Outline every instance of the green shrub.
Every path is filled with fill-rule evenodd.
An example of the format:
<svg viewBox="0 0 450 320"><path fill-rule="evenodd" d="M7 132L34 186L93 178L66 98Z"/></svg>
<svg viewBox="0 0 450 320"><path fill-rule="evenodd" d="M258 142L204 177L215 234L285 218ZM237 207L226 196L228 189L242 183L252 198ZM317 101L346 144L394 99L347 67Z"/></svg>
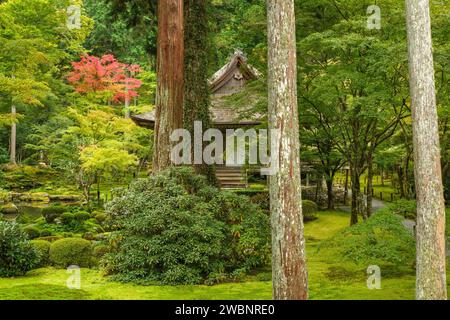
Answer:
<svg viewBox="0 0 450 320"><path fill-rule="evenodd" d="M91 217L90 213L89 213L85 211L78 211L74 213L74 218L77 222L81 223L90 219Z"/></svg>
<svg viewBox="0 0 450 320"><path fill-rule="evenodd" d="M74 213L70 212L65 212L60 215L61 224L62 223L64 225L69 225L75 220L75 216Z"/></svg>
<svg viewBox="0 0 450 320"><path fill-rule="evenodd" d="M268 211L270 210L270 196L268 192L261 192L251 197L250 200L252 203L256 204L262 209Z"/></svg>
<svg viewBox="0 0 450 320"><path fill-rule="evenodd" d="M195 175L191 168L173 168L158 175L136 181L127 189L122 190L112 202L107 205L107 212L110 217L111 227L116 230L110 238L112 251L104 256L103 265L108 273L115 274L115 278L124 281L145 282L167 284L190 284L215 282L226 277L231 278L235 275L244 273L254 267L267 263L269 255L270 232L268 215L264 213L246 197L229 192L225 192L207 185L206 180L203 176Z"/></svg>
<svg viewBox="0 0 450 320"><path fill-rule="evenodd" d="M23 231L27 234L29 239L34 239L39 237L41 232L37 227L31 226L27 226L23 228Z"/></svg>
<svg viewBox="0 0 450 320"><path fill-rule="evenodd" d="M4 146L0 146L0 164L4 164L9 162L9 153L8 149L3 147Z"/></svg>
<svg viewBox="0 0 450 320"><path fill-rule="evenodd" d="M41 230L39 237L48 237L53 235L51 234L53 234L51 230L47 229L42 229L44 230Z"/></svg>
<svg viewBox="0 0 450 320"><path fill-rule="evenodd" d="M315 202L308 200L303 200L302 202L302 206L303 218L304 222L307 222L312 221L317 219L318 218L314 215L318 210L318 206Z"/></svg>
<svg viewBox="0 0 450 320"><path fill-rule="evenodd" d="M318 218L314 215L318 210L318 206L315 202L308 200L303 200L302 202L304 223L305 222L307 222L312 221L317 219ZM255 204L256 204L262 209L266 211L270 211L270 197L268 192L260 192L250 198L250 201Z"/></svg>
<svg viewBox="0 0 450 320"><path fill-rule="evenodd" d="M98 264L104 256L108 253L109 253L110 248L108 245L104 244L99 244L94 247L92 256L95 263Z"/></svg>
<svg viewBox="0 0 450 320"><path fill-rule="evenodd" d="M40 237L34 240L42 240L50 242L53 242L64 238L61 236L52 236L54 235L50 236Z"/></svg>
<svg viewBox="0 0 450 320"><path fill-rule="evenodd" d="M415 220L416 218L416 211L417 209L415 200L411 200L401 199L396 201L389 204L388 207L389 209L392 213L400 215L408 219Z"/></svg>
<svg viewBox="0 0 450 320"><path fill-rule="evenodd" d="M37 266L39 267L43 267L48 265L49 263L49 258L50 242L43 240L32 240L31 243L37 252L38 260Z"/></svg>
<svg viewBox="0 0 450 320"><path fill-rule="evenodd" d="M80 267L89 267L91 264L91 256L92 252L91 247L91 242L83 239L77 238L67 238L53 242L50 247L49 256L51 263L57 267L65 268L71 265L76 265Z"/></svg>
<svg viewBox="0 0 450 320"><path fill-rule="evenodd" d="M402 266L412 266L415 259L415 241L412 234L402 223L403 218L389 212L389 209L381 209L364 222L352 226L345 229L326 241L320 246L321 250L330 249L332 253L339 259L343 258L359 265L367 266L371 264L378 265L392 264Z"/></svg>
<svg viewBox="0 0 450 320"><path fill-rule="evenodd" d="M9 204L2 205L0 209L0 213L7 214L17 214L19 211L16 205L12 203L7 203Z"/></svg>
<svg viewBox="0 0 450 320"><path fill-rule="evenodd" d="M107 218L107 215L103 212L94 212L94 214L93 215L97 222L100 223L100 224L105 222Z"/></svg>
<svg viewBox="0 0 450 320"><path fill-rule="evenodd" d="M42 214L44 217L47 223L53 223L55 219L62 215L63 213L67 211L67 209L65 206L58 204L53 204L51 205L42 209Z"/></svg>
<svg viewBox="0 0 450 320"><path fill-rule="evenodd" d="M7 277L24 275L28 271L35 267L38 262L38 255L28 239L26 234L22 231L17 223L0 221L0 277Z"/></svg>
<svg viewBox="0 0 450 320"><path fill-rule="evenodd" d="M94 234L90 232L87 232L83 234L82 238L88 240L94 240L95 238Z"/></svg>

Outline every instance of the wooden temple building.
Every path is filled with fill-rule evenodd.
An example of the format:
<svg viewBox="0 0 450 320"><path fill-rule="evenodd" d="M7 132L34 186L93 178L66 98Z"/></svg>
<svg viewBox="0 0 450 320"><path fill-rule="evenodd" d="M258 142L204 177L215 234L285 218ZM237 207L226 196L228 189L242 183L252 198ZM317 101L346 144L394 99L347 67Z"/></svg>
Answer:
<svg viewBox="0 0 450 320"><path fill-rule="evenodd" d="M211 105L210 110L213 127L223 131L230 129L247 128L256 126L261 124L262 115L253 115L250 117L242 117L243 114L247 114L251 106L231 106L223 101L225 98L233 94L241 92L249 81L255 80L261 77L261 73L253 67L247 63L246 56L240 51L236 51L225 66L215 73L209 80L211 92ZM241 166L232 166L218 165L216 168L217 177L222 187L227 188L240 188L247 187L247 170ZM155 110L147 113L131 116L132 120L139 126L153 129L155 124Z"/></svg>

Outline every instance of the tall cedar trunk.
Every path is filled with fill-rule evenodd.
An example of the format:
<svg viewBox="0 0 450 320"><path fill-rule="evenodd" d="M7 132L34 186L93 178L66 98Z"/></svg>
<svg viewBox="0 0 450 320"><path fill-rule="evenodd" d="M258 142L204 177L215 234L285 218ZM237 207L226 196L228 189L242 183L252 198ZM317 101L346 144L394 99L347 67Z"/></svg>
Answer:
<svg viewBox="0 0 450 320"><path fill-rule="evenodd" d="M172 165L171 160L171 151L174 144L170 140L170 136L175 129L179 129L183 127L183 105L184 83L184 23L183 0L161 0L158 4L158 29L157 52L157 79L155 133L153 165L153 172L158 172Z"/></svg>
<svg viewBox="0 0 450 320"><path fill-rule="evenodd" d="M297 93L296 46L294 0L267 0L268 18L268 48L269 124L271 129L275 128L279 130L280 134L278 142L278 171L270 179L269 185L270 193L272 232L272 263L273 285L273 298L277 300L301 300L308 299L306 260L303 219L301 200L299 124L298 120Z"/></svg>
<svg viewBox="0 0 450 320"><path fill-rule="evenodd" d="M11 125L11 129L10 146L10 163L12 164L16 164L16 139L17 135L16 128L16 124L14 121ZM13 120L15 119L16 113L16 107L13 105L12 104L11 111Z"/></svg>
<svg viewBox="0 0 450 320"><path fill-rule="evenodd" d="M435 91L429 4L429 0L406 0L410 84L415 172L415 180L417 199L417 234L416 299L447 299L446 285L445 226L445 213L440 158L440 150Z"/></svg>
<svg viewBox="0 0 450 320"><path fill-rule="evenodd" d="M367 181L367 189L366 187L367 194L366 192L367 206L366 210L367 214L367 217L370 217L372 214L372 202L373 182L373 159L372 155L369 155L367 161L368 170Z"/></svg>
<svg viewBox="0 0 450 320"><path fill-rule="evenodd" d="M210 102L210 94L207 71L208 67L209 33L209 29L207 11L207 0L184 0L185 8L185 79L184 106L184 128L190 131L193 137L194 129L194 121L202 121L203 132L211 127L211 122L209 110ZM211 183L216 184L215 173L214 167L204 163L195 165L196 172L205 175ZM191 152L194 153L194 148L192 148ZM192 153L192 160L194 156Z"/></svg>

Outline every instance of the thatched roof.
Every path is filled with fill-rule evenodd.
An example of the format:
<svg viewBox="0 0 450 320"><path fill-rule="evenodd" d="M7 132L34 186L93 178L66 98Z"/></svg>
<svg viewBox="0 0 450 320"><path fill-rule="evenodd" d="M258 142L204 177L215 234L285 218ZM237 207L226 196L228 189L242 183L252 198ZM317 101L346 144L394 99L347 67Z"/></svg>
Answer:
<svg viewBox="0 0 450 320"><path fill-rule="evenodd" d="M261 124L261 121L254 119L240 119L235 110L230 108L220 108L210 107L211 119L214 127L221 127L219 128L228 127L234 127L253 126ZM155 121L155 110L145 113L131 116L132 120L139 126L153 129Z"/></svg>
<svg viewBox="0 0 450 320"><path fill-rule="evenodd" d="M215 94L222 88L232 79L237 76L237 77L242 76L245 81L254 80L261 77L261 73L256 69L247 63L247 59L241 50L236 50L234 54L231 57L228 63L215 73L209 80L209 82L212 94ZM240 74L238 76L235 72L239 70Z"/></svg>
<svg viewBox="0 0 450 320"><path fill-rule="evenodd" d="M210 109L212 122L214 127L224 128L228 128L248 126L253 126L261 124L261 115L256 115L250 119L244 119L239 115L248 113L249 106L231 107L221 102L224 96L228 96L241 90L247 81L253 80L261 77L261 73L247 63L247 60L242 51L236 50L227 63L209 79L209 83L211 90L211 105ZM140 126L153 129L155 121L155 110L145 113L131 116L132 120Z"/></svg>

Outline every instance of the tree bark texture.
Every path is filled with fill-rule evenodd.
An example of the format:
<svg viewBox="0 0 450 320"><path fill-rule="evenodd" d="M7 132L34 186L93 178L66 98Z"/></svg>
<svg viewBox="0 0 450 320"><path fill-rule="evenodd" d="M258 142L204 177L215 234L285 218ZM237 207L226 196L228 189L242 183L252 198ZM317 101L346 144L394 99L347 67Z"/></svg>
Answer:
<svg viewBox="0 0 450 320"><path fill-rule="evenodd" d="M372 204L373 182L373 156L369 155L367 162L368 171L367 178L367 186L366 190L367 190L366 194L367 204L367 208L366 206L367 214L366 212L367 218L371 216L373 212Z"/></svg>
<svg viewBox="0 0 450 320"><path fill-rule="evenodd" d="M303 219L301 201L299 124L298 119L297 94L296 46L294 0L267 0L268 18L268 76L269 98L269 124L270 128L279 130L278 149L278 171L270 177L269 187L270 191L272 235L272 263L273 285L273 298L277 300L303 300L308 298L306 259Z"/></svg>
<svg viewBox="0 0 450 320"><path fill-rule="evenodd" d="M417 231L416 286L416 299L447 299L446 285L445 250L445 213L440 158L440 149L436 103L430 17L429 0L406 0L409 65L414 155L416 196L417 200Z"/></svg>
<svg viewBox="0 0 450 320"><path fill-rule="evenodd" d="M190 131L193 136L194 130L194 121L202 121L203 132L211 128L211 119L209 109L211 103L210 98L210 92L208 80L208 52L210 43L209 38L209 30L207 10L207 0L184 0L185 12L185 80L184 103L184 128ZM210 183L217 184L214 166L203 163L194 165L196 172L205 175ZM202 151L209 142L203 142ZM192 148L192 159L194 159L194 148Z"/></svg>
<svg viewBox="0 0 450 320"><path fill-rule="evenodd" d="M157 80L155 133L153 167L153 172L158 172L163 170L172 165L171 158L171 151L174 144L170 140L170 136L175 129L179 129L183 127L183 106L184 84L184 10L183 0L160 0L158 3L158 29L157 52Z"/></svg>
<svg viewBox="0 0 450 320"><path fill-rule="evenodd" d="M10 147L10 163L15 165L16 163L16 147L17 141L16 143L17 134L17 130L16 123L12 121L11 128ZM16 108L13 104L11 108L12 118L15 119L16 113Z"/></svg>

